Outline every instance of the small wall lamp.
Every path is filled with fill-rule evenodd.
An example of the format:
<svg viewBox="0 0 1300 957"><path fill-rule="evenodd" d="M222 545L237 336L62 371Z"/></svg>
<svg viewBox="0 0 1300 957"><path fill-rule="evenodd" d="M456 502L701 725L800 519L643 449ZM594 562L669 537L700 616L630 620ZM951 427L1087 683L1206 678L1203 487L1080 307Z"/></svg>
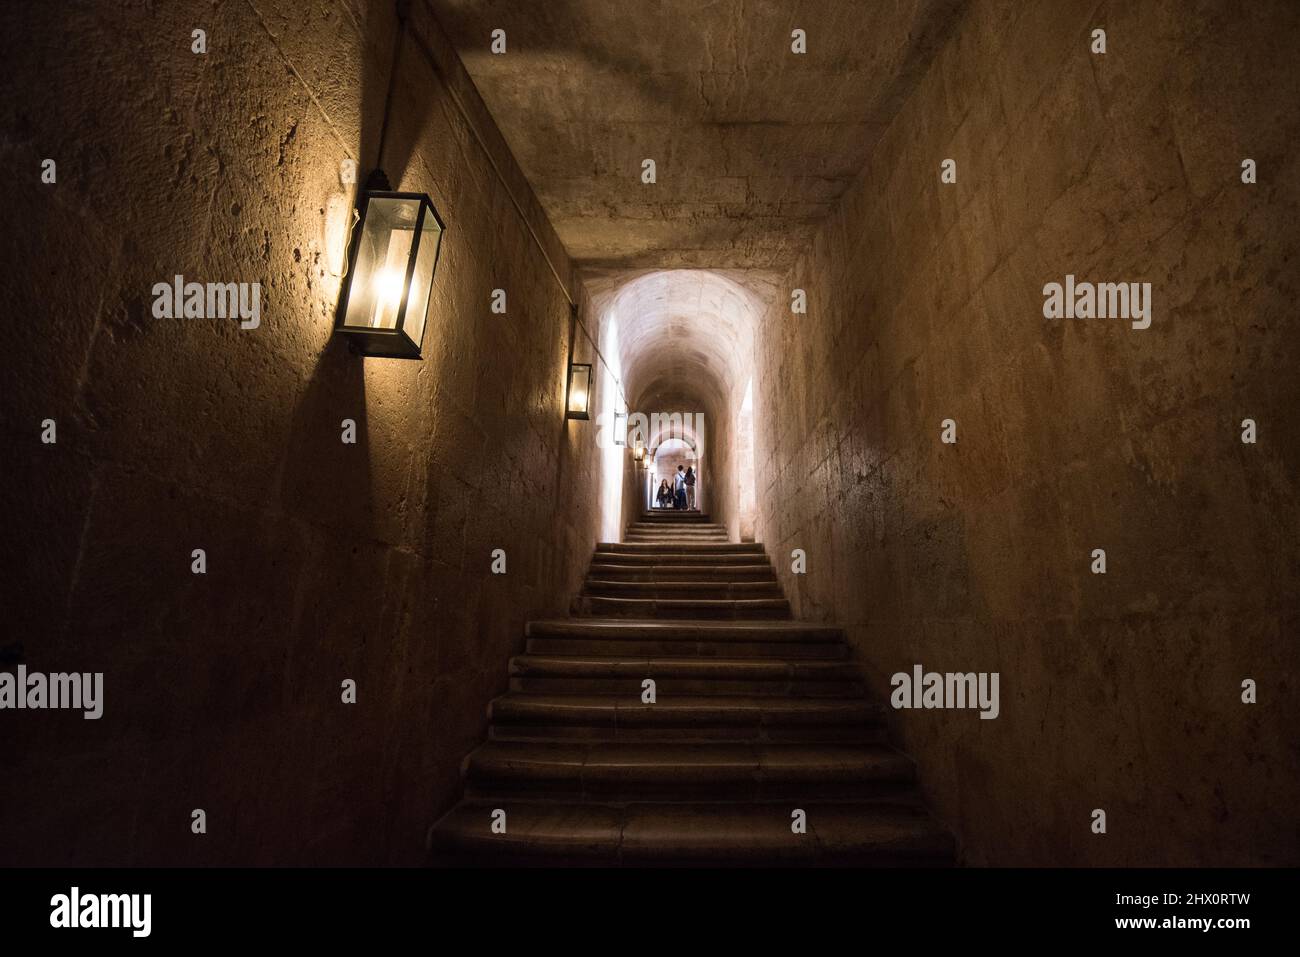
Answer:
<svg viewBox="0 0 1300 957"><path fill-rule="evenodd" d="M575 363L571 362L569 367L568 388L568 393L566 405L566 418L573 419L589 420L589 405L591 386L592 365L588 363Z"/></svg>
<svg viewBox="0 0 1300 957"><path fill-rule="evenodd" d="M615 445L626 447L627 443L627 430L628 414L626 411L620 412L616 411L613 418L614 428L614 436L613 440Z"/></svg>
<svg viewBox="0 0 1300 957"><path fill-rule="evenodd" d="M636 445L633 450L633 460L639 464L645 461L645 447L641 445Z"/></svg>
<svg viewBox="0 0 1300 957"><path fill-rule="evenodd" d="M420 359L430 295L445 226L427 194L392 192L382 171L374 171L360 195L357 226L349 253L349 268L339 303L334 330L350 339L354 350L368 356Z"/></svg>

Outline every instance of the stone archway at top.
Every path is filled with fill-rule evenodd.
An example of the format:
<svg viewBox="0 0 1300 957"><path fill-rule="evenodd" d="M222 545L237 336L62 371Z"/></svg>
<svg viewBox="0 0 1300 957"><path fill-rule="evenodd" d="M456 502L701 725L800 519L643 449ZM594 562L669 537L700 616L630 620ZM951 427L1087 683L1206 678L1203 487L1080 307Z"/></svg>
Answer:
<svg viewBox="0 0 1300 957"><path fill-rule="evenodd" d="M776 278L763 272L671 269L635 272L609 271L583 276L598 315L616 320L619 330L619 359L627 397L634 407L679 398L693 399L696 407L733 419L743 398L743 391L752 373L754 335L763 312L776 295ZM646 408L646 412L674 410Z"/></svg>
<svg viewBox="0 0 1300 957"><path fill-rule="evenodd" d="M721 519L735 526L737 503L746 497L745 483L753 484L753 470L741 467L737 444L742 403L753 374L755 337L763 314L779 296L776 276L760 272L687 269L584 273L583 279L602 330L617 329L615 349L630 413L691 415L690 426L670 436L697 435L696 452L707 465L709 496ZM654 449L658 443L653 426L648 447Z"/></svg>

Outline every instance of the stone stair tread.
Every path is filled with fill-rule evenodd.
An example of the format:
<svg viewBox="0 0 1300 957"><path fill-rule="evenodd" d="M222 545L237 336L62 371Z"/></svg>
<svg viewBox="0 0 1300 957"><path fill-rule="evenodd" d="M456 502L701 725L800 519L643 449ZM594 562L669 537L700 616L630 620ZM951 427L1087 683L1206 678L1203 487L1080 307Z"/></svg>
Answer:
<svg viewBox="0 0 1300 957"><path fill-rule="evenodd" d="M526 623L526 636L649 638L656 640L695 641L699 640L788 641L793 638L823 641L841 641L844 633L836 626L790 620L758 620L739 622L724 622L684 619L670 621L590 618L581 618L535 620Z"/></svg>
<svg viewBox="0 0 1300 957"><path fill-rule="evenodd" d="M784 600L776 580L738 581L655 580L633 581L623 581L589 578L584 582L583 593L591 595L614 593L602 597L617 597L622 594L631 597L672 599L677 597L707 600L732 600L759 597L765 597Z"/></svg>
<svg viewBox="0 0 1300 957"><path fill-rule="evenodd" d="M695 580L699 581L766 580L776 581L775 573L769 564L726 565L629 565L595 563L590 568L589 575L608 580L631 581L652 581Z"/></svg>
<svg viewBox="0 0 1300 957"><path fill-rule="evenodd" d="M722 525L701 523L674 525L662 522L649 522L645 523L634 523L626 527L626 532L642 532L658 534L728 534L728 529Z"/></svg>
<svg viewBox="0 0 1300 957"><path fill-rule="evenodd" d="M670 640L647 638L538 636L526 640L527 653L575 656L599 656L618 655L630 658L689 657L705 660L730 657L741 657L759 660L775 660L786 659L799 661L840 660L848 657L848 647L840 640L782 639L754 641L738 638L723 640L700 639Z"/></svg>
<svg viewBox="0 0 1300 957"><path fill-rule="evenodd" d="M691 546L703 544L714 545L725 545L732 544L723 536L700 536L696 537L674 536L659 536L637 535L626 536L620 544L627 545L660 545L667 546L680 545Z"/></svg>
<svg viewBox="0 0 1300 957"><path fill-rule="evenodd" d="M728 534L728 528L719 524L703 524L673 525L662 522L648 522L644 523L634 523L626 527L626 532L642 532L658 534Z"/></svg>
<svg viewBox="0 0 1300 957"><path fill-rule="evenodd" d="M770 678L774 680L805 679L833 679L854 680L860 678L855 668L850 662L818 659L690 658L615 656L567 656L524 653L511 659L510 675L538 675L627 676L639 678L708 677Z"/></svg>
<svg viewBox="0 0 1300 957"><path fill-rule="evenodd" d="M643 604L649 603L684 609L697 608L702 610L732 606L739 606L753 608L788 608L788 600L784 598L750 598L706 599L673 598L665 599L621 598L609 596L594 596L603 602L616 603ZM611 604L611 608L619 606Z"/></svg>
<svg viewBox="0 0 1300 957"><path fill-rule="evenodd" d="M647 528L629 527L624 534L631 535L641 535L661 537L700 538L716 538L720 537L727 541L727 532L722 529L717 529L706 526L684 529L657 526Z"/></svg>
<svg viewBox="0 0 1300 957"><path fill-rule="evenodd" d="M565 770L612 771L641 769L689 777L743 770L759 776L855 776L898 781L911 781L914 769L910 759L890 747L877 744L792 744L739 742L711 743L647 742L524 742L488 741L473 752L467 761L472 771L483 773L494 770L527 771L546 776Z"/></svg>
<svg viewBox="0 0 1300 957"><path fill-rule="evenodd" d="M703 563L710 567L724 569L735 567L772 569L771 565L766 556L760 553L713 553L706 555L682 552L607 552L595 554L593 564L613 564L642 567L656 566L677 567L699 565Z"/></svg>
<svg viewBox="0 0 1300 957"><path fill-rule="evenodd" d="M585 594L579 597L580 611L613 616L636 616L652 618L680 618L690 616L742 619L753 618L788 618L790 613L788 600L782 597L754 598L691 598L623 597Z"/></svg>
<svg viewBox="0 0 1300 957"><path fill-rule="evenodd" d="M674 541L656 542L601 542L597 544L596 555L609 553L626 552L639 553L682 552L686 554L743 554L762 555L766 557L761 545L746 543L702 541L698 542L678 539Z"/></svg>
<svg viewBox="0 0 1300 957"><path fill-rule="evenodd" d="M768 585L766 581L721 582L708 580L670 579L659 580L653 579L633 581L622 581L600 578L588 577L584 582L588 585L611 586L634 585L659 586L687 590L695 588L707 588L726 587L734 585ZM777 579L773 578L771 584L775 584Z"/></svg>
<svg viewBox="0 0 1300 957"><path fill-rule="evenodd" d="M586 859L592 863L665 864L704 861L741 864L846 863L945 863L953 852L951 838L923 811L911 805L873 802L808 803L802 806L808 821L807 834L792 834L789 803L636 803L621 805L509 802L500 804L490 800L461 802L436 824L431 834L435 853L570 859ZM498 806L507 812L507 833L491 833L492 811Z"/></svg>
<svg viewBox="0 0 1300 957"><path fill-rule="evenodd" d="M879 706L861 697L776 697L756 695L692 695L661 699L656 704L644 704L636 694L605 694L545 693L510 691L493 700L489 708L492 722L509 723L597 724L636 727L690 723L745 726L824 723L835 724L868 725L879 722L883 712Z"/></svg>

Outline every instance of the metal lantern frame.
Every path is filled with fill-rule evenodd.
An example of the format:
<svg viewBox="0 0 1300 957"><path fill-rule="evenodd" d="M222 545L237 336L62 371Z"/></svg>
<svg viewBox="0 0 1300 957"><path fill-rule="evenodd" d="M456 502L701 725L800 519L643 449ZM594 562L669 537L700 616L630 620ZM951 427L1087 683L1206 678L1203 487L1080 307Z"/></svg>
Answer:
<svg viewBox="0 0 1300 957"><path fill-rule="evenodd" d="M369 356L390 358L421 359L423 342L429 325L428 314L432 299L432 288L441 254L446 226L428 194L368 188L361 191L357 218L349 245L349 266L335 317L334 332L348 337L354 352ZM392 328L346 326L348 307L358 278L365 282L369 277L358 277L357 263L372 200L418 201L419 206L403 278L397 313ZM412 339L405 331L409 295L422 244L430 239L424 234L430 218L437 225L438 233L433 239L437 244L429 277L429 292L424 304L426 312L419 329L419 341Z"/></svg>
<svg viewBox="0 0 1300 957"><path fill-rule="evenodd" d="M569 369L565 403L566 413L566 419L589 420L593 381L592 376L593 367L591 363L580 363L570 362ZM585 377L585 401L581 409L574 409L572 406L575 378L579 373Z"/></svg>

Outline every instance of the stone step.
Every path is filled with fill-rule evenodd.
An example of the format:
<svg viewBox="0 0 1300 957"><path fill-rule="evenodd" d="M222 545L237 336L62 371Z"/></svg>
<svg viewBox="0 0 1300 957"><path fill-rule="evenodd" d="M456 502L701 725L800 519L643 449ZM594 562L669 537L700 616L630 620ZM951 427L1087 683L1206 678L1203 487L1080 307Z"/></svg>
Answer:
<svg viewBox="0 0 1300 957"><path fill-rule="evenodd" d="M627 657L592 655L545 655L526 653L510 660L510 690L549 694L608 694L640 696L644 678L655 679L659 701L667 695L797 695L828 697L846 697L865 693L856 669L844 659L806 659Z"/></svg>
<svg viewBox="0 0 1300 957"><path fill-rule="evenodd" d="M706 743L530 742L489 741L470 754L463 765L468 798L515 795L562 800L789 800L865 798L906 795L915 781L913 762L892 748L880 745Z"/></svg>
<svg viewBox="0 0 1300 957"><path fill-rule="evenodd" d="M725 552L711 551L705 552L686 546L679 548L646 550L642 548L621 550L621 546L611 546L603 551L597 551L593 557L593 564L648 565L680 566L687 565L705 565L715 567L748 566L772 568L766 555L760 552Z"/></svg>
<svg viewBox="0 0 1300 957"><path fill-rule="evenodd" d="M640 513L639 522L657 522L691 524L711 524L711 517L708 513L686 510L664 509L644 510Z"/></svg>
<svg viewBox="0 0 1300 957"><path fill-rule="evenodd" d="M634 598L661 599L687 598L717 600L727 600L757 598L780 598L782 593L775 579L739 582L674 580L656 581L623 581L598 578L589 578L584 582L583 595Z"/></svg>
<svg viewBox="0 0 1300 957"><path fill-rule="evenodd" d="M853 727L840 725L780 726L758 729L735 725L686 725L663 727L621 727L616 730L582 725L553 726L520 724L489 727L488 739L496 741L562 743L604 741L630 743L786 743L810 746L821 744L888 744L888 732L883 724L877 727Z"/></svg>
<svg viewBox="0 0 1300 957"><path fill-rule="evenodd" d="M586 619L560 619L526 624L526 649L529 654L571 656L603 656L693 658L782 658L796 660L843 659L849 654L840 629L829 626L778 620L737 622L733 623L690 621L663 622Z"/></svg>
<svg viewBox="0 0 1300 957"><path fill-rule="evenodd" d="M798 807L806 813L807 833L792 834L790 803L653 803L613 804L466 800L457 805L430 830L431 864L452 864L462 861L508 865L570 863L597 865L641 865L824 866L828 865L929 866L952 864L954 852L953 840L915 803L857 802L805 802ZM492 833L493 812L498 808L506 812L507 833Z"/></svg>
<svg viewBox="0 0 1300 957"><path fill-rule="evenodd" d="M671 534L637 533L627 533L619 543L620 546L629 544L674 546L679 545L691 546L704 545L739 545L740 543L733 542L724 535L702 535L694 536ZM728 549L716 549L723 552ZM734 551L744 551L739 548Z"/></svg>
<svg viewBox="0 0 1300 957"><path fill-rule="evenodd" d="M591 564L589 573L591 577L608 581L669 581L676 580L699 581L711 581L776 580L775 573L769 563L757 563L742 565L690 565L618 564L601 562Z"/></svg>
<svg viewBox="0 0 1300 957"><path fill-rule="evenodd" d="M725 523L698 520L675 522L660 519L651 521L640 520L629 523L628 528L654 528L666 526L687 529L694 528L724 530L728 527Z"/></svg>
<svg viewBox="0 0 1300 957"><path fill-rule="evenodd" d="M726 540L728 534L725 530L702 527L698 529L678 528L629 528L625 530L625 536L660 537L668 537L688 539L713 539L718 538Z"/></svg>
<svg viewBox="0 0 1300 957"><path fill-rule="evenodd" d="M548 736L567 737L574 736L559 729L592 729L615 739L624 739L624 732L642 731L662 734L684 729L705 739L759 736L768 729L801 730L812 728L830 728L851 732L882 727L883 709L859 697L825 698L746 695L704 695L669 697L654 704L643 704L638 696L603 694L542 694L511 691L493 700L487 713L494 730L522 726L545 729Z"/></svg>
<svg viewBox="0 0 1300 957"><path fill-rule="evenodd" d="M730 544L727 539L720 537L713 539L655 538L640 536L630 536L624 538L620 545L638 545L691 546L702 544L725 545Z"/></svg>
<svg viewBox="0 0 1300 957"><path fill-rule="evenodd" d="M790 661L778 659L723 658L703 659L692 657L619 657L603 655L573 656L539 655L526 653L511 658L510 671L511 676L538 676L627 677L639 680L650 676L665 682L669 679L742 679L768 682L779 685L797 681L858 681L860 676L851 662L818 660Z"/></svg>
<svg viewBox="0 0 1300 957"><path fill-rule="evenodd" d="M560 618L528 621L525 625L525 635L531 637L557 636L598 637L679 638L683 637L720 640L787 641L844 641L844 634L838 626L798 621L729 623L706 621L685 621L669 623L650 621L603 620L591 618Z"/></svg>
<svg viewBox="0 0 1300 957"><path fill-rule="evenodd" d="M582 595L576 601L579 614L606 617L619 617L661 619L736 619L782 619L790 617L789 600L782 598L715 599L628 598Z"/></svg>
<svg viewBox="0 0 1300 957"><path fill-rule="evenodd" d="M700 556L727 555L760 555L767 559L761 543L698 542L638 543L620 542L622 543L598 543L595 556L611 553L622 554L679 554Z"/></svg>
<svg viewBox="0 0 1300 957"><path fill-rule="evenodd" d="M655 545L665 545L670 546L683 545L690 546L700 544L708 544L725 545L730 543L723 535L714 538L651 537L647 536L629 535L624 537L620 544Z"/></svg>
<svg viewBox="0 0 1300 957"><path fill-rule="evenodd" d="M655 678L658 683L658 700L663 701L666 696L705 696L728 695L765 696L797 695L809 697L834 698L863 694L863 685L850 679L773 681L760 678L726 677L662 679L654 670L645 670L638 677L566 676L549 675L514 677L509 680L509 690L550 695L575 694L608 694L621 697L641 697L643 678Z"/></svg>
<svg viewBox="0 0 1300 957"><path fill-rule="evenodd" d="M694 529L660 528L628 528L625 532L625 539L637 537L644 538L671 538L687 540L729 540L726 530L707 528Z"/></svg>
<svg viewBox="0 0 1300 957"><path fill-rule="evenodd" d="M554 637L527 638L525 645L527 653L568 656L611 656L630 657L689 656L701 658L772 658L798 660L821 660L846 658L848 654L847 646L838 641L818 642L804 640L790 641L697 640L687 636L679 638L588 638Z"/></svg>
<svg viewBox="0 0 1300 957"><path fill-rule="evenodd" d="M696 531L709 531L727 533L727 526L720 523L704 522L691 522L675 523L660 521L653 522L633 522L627 526L629 531L681 531L685 532Z"/></svg>

